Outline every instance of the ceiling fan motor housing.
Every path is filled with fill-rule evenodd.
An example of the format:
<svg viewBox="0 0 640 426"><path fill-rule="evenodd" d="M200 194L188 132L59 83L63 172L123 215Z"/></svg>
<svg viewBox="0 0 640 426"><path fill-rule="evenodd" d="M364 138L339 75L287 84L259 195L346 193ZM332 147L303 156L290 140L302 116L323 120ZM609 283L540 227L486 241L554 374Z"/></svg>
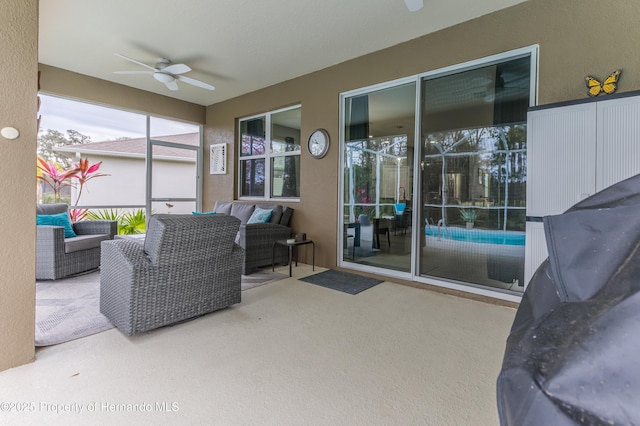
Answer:
<svg viewBox="0 0 640 426"><path fill-rule="evenodd" d="M176 80L174 76L167 73L161 72L153 72L153 77L157 80L164 83L170 83Z"/></svg>

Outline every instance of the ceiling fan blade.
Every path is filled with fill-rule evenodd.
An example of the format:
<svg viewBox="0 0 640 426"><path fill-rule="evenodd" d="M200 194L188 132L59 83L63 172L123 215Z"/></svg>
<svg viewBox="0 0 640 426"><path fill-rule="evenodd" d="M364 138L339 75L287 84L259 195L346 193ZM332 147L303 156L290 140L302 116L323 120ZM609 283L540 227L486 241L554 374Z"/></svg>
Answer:
<svg viewBox="0 0 640 426"><path fill-rule="evenodd" d="M175 80L173 81L167 82L165 83L166 87L170 90L175 91L179 90L179 88Z"/></svg>
<svg viewBox="0 0 640 426"><path fill-rule="evenodd" d="M117 56L128 61L132 62L149 69L155 71L155 67L154 69L153 67L136 60L120 54L118 53L113 53Z"/></svg>
<svg viewBox="0 0 640 426"><path fill-rule="evenodd" d="M424 7L423 0L404 0L405 4L407 8L410 12L414 12L419 10Z"/></svg>
<svg viewBox="0 0 640 426"><path fill-rule="evenodd" d="M153 71L114 71L115 74L129 74L140 75L142 74L149 75L153 74Z"/></svg>
<svg viewBox="0 0 640 426"><path fill-rule="evenodd" d="M172 64L162 69L163 72L167 72L176 75L174 74L179 74L186 73L192 70L190 67L185 64Z"/></svg>
<svg viewBox="0 0 640 426"><path fill-rule="evenodd" d="M195 79L188 77L179 75L175 75L176 79L188 84L209 90L213 90L216 88L215 87L211 85Z"/></svg>

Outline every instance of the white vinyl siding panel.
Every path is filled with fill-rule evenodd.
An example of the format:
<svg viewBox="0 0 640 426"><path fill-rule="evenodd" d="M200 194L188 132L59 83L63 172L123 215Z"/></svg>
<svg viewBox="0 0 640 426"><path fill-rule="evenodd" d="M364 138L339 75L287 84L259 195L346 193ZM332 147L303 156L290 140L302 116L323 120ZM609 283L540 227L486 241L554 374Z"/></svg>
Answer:
<svg viewBox="0 0 640 426"><path fill-rule="evenodd" d="M574 204L594 193L596 178L595 164L596 160L596 103L587 103L558 108L545 109L529 112L528 121L527 153L528 157L527 216L543 216L562 213Z"/></svg>
<svg viewBox="0 0 640 426"><path fill-rule="evenodd" d="M528 222L526 225L526 236L525 259L525 269L524 274L525 282L525 286L529 283L533 275L541 264L548 256L544 226L542 222Z"/></svg>
<svg viewBox="0 0 640 426"><path fill-rule="evenodd" d="M598 107L597 116L597 137L596 190L601 190L613 184L640 173L640 96L635 96L596 103Z"/></svg>
<svg viewBox="0 0 640 426"><path fill-rule="evenodd" d="M571 105L546 108L530 111L528 117L528 171L527 194L527 216L539 217L560 214L581 200L620 181L640 173L640 96L629 96ZM548 255L543 226L541 222L528 222L526 231L525 270L525 280L527 284L535 271Z"/></svg>

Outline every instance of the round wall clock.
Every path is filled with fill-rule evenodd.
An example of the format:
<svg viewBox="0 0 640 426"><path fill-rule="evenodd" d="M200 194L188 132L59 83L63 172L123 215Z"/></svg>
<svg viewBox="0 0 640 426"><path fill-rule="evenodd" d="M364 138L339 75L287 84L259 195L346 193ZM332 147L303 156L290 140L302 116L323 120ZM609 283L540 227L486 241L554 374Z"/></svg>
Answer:
<svg viewBox="0 0 640 426"><path fill-rule="evenodd" d="M317 129L309 135L308 144L308 149L311 155L315 158L320 158L324 157L327 153L329 149L330 142L330 138L328 132L323 129Z"/></svg>

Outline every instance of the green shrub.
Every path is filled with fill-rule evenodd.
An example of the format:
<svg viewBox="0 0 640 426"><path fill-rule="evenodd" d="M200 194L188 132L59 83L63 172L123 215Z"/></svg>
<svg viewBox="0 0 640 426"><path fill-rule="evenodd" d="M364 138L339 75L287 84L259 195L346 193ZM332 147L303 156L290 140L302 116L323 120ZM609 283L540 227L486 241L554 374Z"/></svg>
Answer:
<svg viewBox="0 0 640 426"><path fill-rule="evenodd" d="M144 208L133 211L121 211L117 209L102 209L104 210L90 211L87 216L87 219L94 220L114 220L118 222L118 234L124 235L145 233L146 229L146 216Z"/></svg>
<svg viewBox="0 0 640 426"><path fill-rule="evenodd" d="M462 209L459 209L461 219L465 222L467 223L474 222L477 220L478 216L478 210L474 209L466 208Z"/></svg>

